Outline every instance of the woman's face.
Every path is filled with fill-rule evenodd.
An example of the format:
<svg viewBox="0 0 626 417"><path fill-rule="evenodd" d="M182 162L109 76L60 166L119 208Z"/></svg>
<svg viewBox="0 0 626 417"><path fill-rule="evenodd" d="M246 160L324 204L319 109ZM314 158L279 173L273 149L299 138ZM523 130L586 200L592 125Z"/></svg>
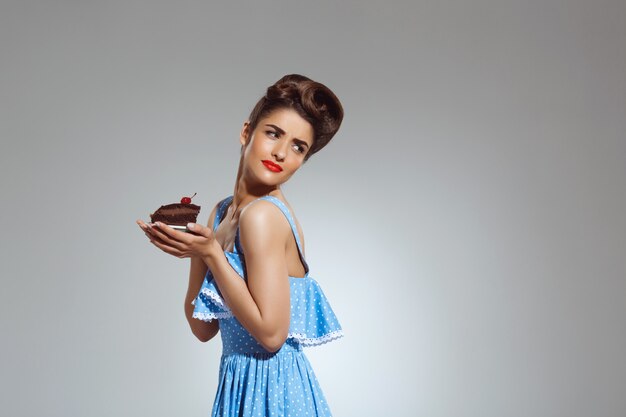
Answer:
<svg viewBox="0 0 626 417"><path fill-rule="evenodd" d="M239 139L244 147L244 175L251 177L256 181L266 186L277 186L287 181L300 167L304 161L305 156L312 146L314 134L311 124L301 117L298 113L291 109L277 109L259 121L254 131L248 132L249 123L245 122ZM247 141L249 133L251 138Z"/></svg>

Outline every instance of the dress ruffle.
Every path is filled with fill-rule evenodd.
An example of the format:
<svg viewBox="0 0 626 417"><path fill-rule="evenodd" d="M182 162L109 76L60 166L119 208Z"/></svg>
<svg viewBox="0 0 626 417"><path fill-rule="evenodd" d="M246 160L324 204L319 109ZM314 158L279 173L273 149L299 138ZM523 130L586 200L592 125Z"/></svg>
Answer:
<svg viewBox="0 0 626 417"><path fill-rule="evenodd" d="M209 322L215 319L221 319L233 317L232 313L225 303L215 283L215 281L211 275L207 274L197 297L192 302L194 309L192 316L194 318Z"/></svg>
<svg viewBox="0 0 626 417"><path fill-rule="evenodd" d="M343 332L338 320L319 284L312 278L307 276L303 278L290 277L290 291L291 313L289 332L287 338L292 339L303 346L317 346L337 339L343 336ZM192 317L205 321L211 321L215 319L221 319L234 318L232 312L226 304L211 274L208 273L196 299L191 302L195 305Z"/></svg>
<svg viewBox="0 0 626 417"><path fill-rule="evenodd" d="M343 332L335 314L330 305L318 282L308 276L304 278L290 278L291 316L288 338L292 338L304 346L314 346L329 342L343 336Z"/></svg>

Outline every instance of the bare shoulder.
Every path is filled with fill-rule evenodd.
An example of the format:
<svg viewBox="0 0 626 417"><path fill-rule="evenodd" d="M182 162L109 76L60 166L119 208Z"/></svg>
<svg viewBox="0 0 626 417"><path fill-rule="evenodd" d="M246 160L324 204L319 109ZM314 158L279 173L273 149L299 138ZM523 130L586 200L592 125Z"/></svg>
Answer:
<svg viewBox="0 0 626 417"><path fill-rule="evenodd" d="M241 213L239 221L240 229L242 233L247 232L260 233L267 232L276 236L276 232L283 233L290 231L290 227L287 220L280 209L270 202L265 200L258 200L244 208Z"/></svg>

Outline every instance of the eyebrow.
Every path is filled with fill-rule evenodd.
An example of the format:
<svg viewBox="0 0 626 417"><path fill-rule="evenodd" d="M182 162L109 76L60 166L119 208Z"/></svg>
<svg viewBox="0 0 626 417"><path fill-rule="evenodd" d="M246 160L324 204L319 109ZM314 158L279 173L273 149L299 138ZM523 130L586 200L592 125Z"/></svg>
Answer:
<svg viewBox="0 0 626 417"><path fill-rule="evenodd" d="M281 135L285 134L285 131L279 127L275 125L271 124L267 124L265 125L273 128L277 130ZM308 148L309 146L307 142L300 139L294 137L293 140L300 145L303 145Z"/></svg>

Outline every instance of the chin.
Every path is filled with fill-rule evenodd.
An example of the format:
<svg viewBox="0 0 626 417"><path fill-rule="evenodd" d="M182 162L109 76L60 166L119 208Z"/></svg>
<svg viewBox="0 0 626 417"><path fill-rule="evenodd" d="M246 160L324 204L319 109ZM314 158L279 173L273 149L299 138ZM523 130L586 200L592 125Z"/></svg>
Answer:
<svg viewBox="0 0 626 417"><path fill-rule="evenodd" d="M277 181L276 178L272 178L264 175L261 176L255 176L253 182L254 187L263 188L276 188L278 187L286 181Z"/></svg>

